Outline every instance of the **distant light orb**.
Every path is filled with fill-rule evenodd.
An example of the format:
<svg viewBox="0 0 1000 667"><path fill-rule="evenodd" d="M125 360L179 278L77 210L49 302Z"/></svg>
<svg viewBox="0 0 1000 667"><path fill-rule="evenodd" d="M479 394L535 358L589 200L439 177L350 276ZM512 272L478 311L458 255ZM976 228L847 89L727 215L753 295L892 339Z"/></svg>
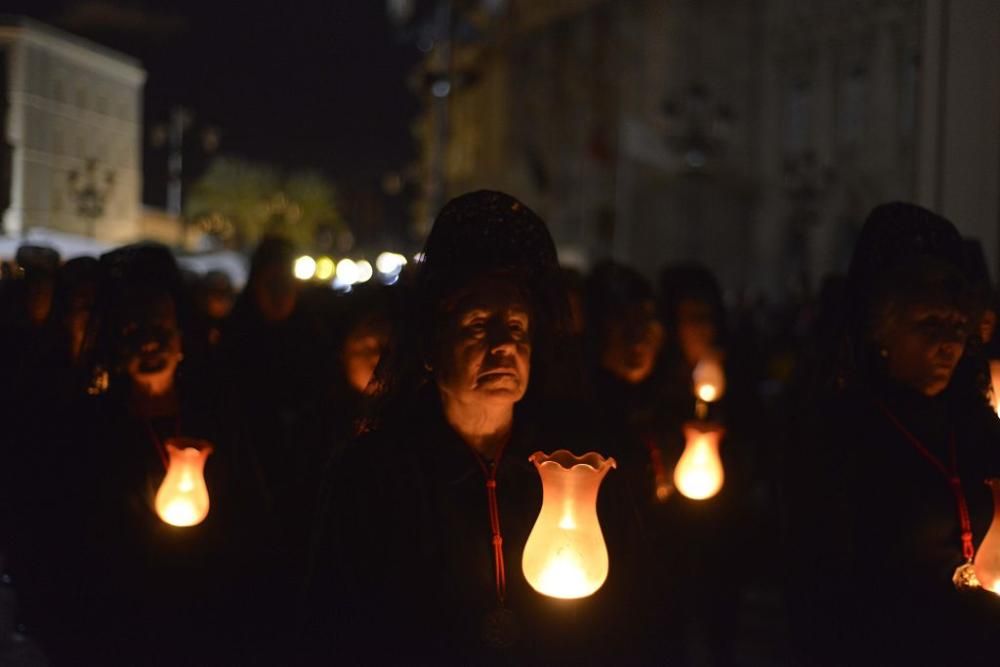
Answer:
<svg viewBox="0 0 1000 667"><path fill-rule="evenodd" d="M435 98L446 98L451 92L451 84L445 80L439 80L432 83L431 91Z"/></svg>
<svg viewBox="0 0 1000 667"><path fill-rule="evenodd" d="M361 260L356 263L358 273L357 274L356 282L361 283L366 282L372 278L374 272L371 264L366 260Z"/></svg>
<svg viewBox="0 0 1000 667"><path fill-rule="evenodd" d="M331 258L323 256L316 260L315 277L320 280L326 281L332 279L335 273L335 263Z"/></svg>
<svg viewBox="0 0 1000 667"><path fill-rule="evenodd" d="M688 151L685 155L685 161L688 166L694 169L699 169L705 166L706 162L706 156L704 152L696 149Z"/></svg>
<svg viewBox="0 0 1000 667"><path fill-rule="evenodd" d="M375 266L379 273L386 275L393 275L399 272L403 266L407 263L406 257L400 254L392 252L382 252L376 259Z"/></svg>
<svg viewBox="0 0 1000 667"><path fill-rule="evenodd" d="M295 277L301 280L308 280L312 278L316 272L317 266L316 260L310 256L304 255L296 259L293 270Z"/></svg>
<svg viewBox="0 0 1000 667"><path fill-rule="evenodd" d="M359 271L357 263L350 259L342 259L336 266L336 277L339 284L347 286L352 285L358 281Z"/></svg>

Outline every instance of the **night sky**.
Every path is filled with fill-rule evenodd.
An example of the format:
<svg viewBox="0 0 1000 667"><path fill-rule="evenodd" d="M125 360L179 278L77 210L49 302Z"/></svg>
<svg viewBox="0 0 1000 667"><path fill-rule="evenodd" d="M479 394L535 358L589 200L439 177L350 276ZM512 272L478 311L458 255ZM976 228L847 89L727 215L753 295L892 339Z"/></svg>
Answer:
<svg viewBox="0 0 1000 667"><path fill-rule="evenodd" d="M415 154L409 126L418 104L404 80L420 55L416 48L399 36L386 15L385 2L373 0L343 0L234 3L184 0L167 2L18 0L5 4L4 13L25 14L141 59L148 75L145 91L145 201L161 206L165 200L165 152L150 145L150 127L167 119L170 107L180 104L194 111L196 122L186 153L186 182L205 167L198 140L200 126L214 126L221 131L220 154L234 154L291 168L320 168L343 189L376 189L384 173L402 168Z"/></svg>

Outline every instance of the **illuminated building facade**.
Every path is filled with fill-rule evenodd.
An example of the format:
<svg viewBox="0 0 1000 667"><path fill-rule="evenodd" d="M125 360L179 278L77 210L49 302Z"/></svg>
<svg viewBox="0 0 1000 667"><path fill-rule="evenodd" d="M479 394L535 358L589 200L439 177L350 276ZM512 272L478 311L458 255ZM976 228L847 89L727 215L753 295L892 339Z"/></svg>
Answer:
<svg viewBox="0 0 1000 667"><path fill-rule="evenodd" d="M442 185L446 196L481 187L506 189L536 209L550 224L565 262L584 266L609 255L628 262L652 276L666 262L693 259L711 266L734 299L745 292L785 293L816 285L823 274L843 268L865 213L876 203L897 199L916 201L952 217L963 233L981 239L992 267L997 268L1000 233L1000 4L987 0L948 2L941 0L628 0L510 1L498 19L474 14L455 18L447 70L433 48L425 61L425 81L448 80L445 116L433 112L442 98L426 86L427 113L415 125L428 192ZM426 226L433 205L417 213Z"/></svg>
<svg viewBox="0 0 1000 667"><path fill-rule="evenodd" d="M6 157L10 175L9 205L3 217L4 234L19 237L32 228L42 227L113 242L134 239L140 226L142 178L142 98L145 72L137 61L88 41L25 18L11 17L0 20L0 48L6 104L3 127L10 150Z"/></svg>

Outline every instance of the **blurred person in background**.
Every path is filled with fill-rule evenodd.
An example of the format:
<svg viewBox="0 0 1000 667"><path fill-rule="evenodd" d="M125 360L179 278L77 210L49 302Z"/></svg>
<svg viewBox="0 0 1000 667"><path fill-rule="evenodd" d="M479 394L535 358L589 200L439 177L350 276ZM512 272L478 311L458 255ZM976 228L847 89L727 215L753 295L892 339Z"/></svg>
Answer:
<svg viewBox="0 0 1000 667"><path fill-rule="evenodd" d="M302 498L301 461L316 447L318 406L323 402L332 364L330 351L317 325L315 310L307 307L310 292L292 273L297 250L289 240L272 236L262 239L252 256L247 283L223 326L217 354L221 399L221 446L233 454L235 467L241 472L239 532L247 537L242 546L245 602L243 622L255 645L269 643L268 649L279 646L278 636L286 630L299 581L303 555L298 547L302 530L301 502Z"/></svg>
<svg viewBox="0 0 1000 667"><path fill-rule="evenodd" d="M724 429L719 450L724 474L723 486L716 496L694 501L677 492L670 499L674 535L685 535L684 539L663 547L672 553L674 572L685 572L672 592L686 616L680 623L684 632L680 661L706 660L711 664L728 664L734 661L744 592L751 583L750 572L759 572L764 556L752 547L751 537L760 530L760 517L767 511L756 483L755 467L764 469L766 453L758 445L757 428L760 417L752 381L743 375L730 353L727 315L718 281L708 269L695 263L666 266L659 275L658 312L667 332L663 355L664 409L670 421L670 435L674 443L667 460L671 466L677 462L686 445L682 427L688 422L708 422ZM707 403L696 397L694 370L702 361L714 361L723 369L725 392ZM740 559L732 559L734 553L741 553Z"/></svg>
<svg viewBox="0 0 1000 667"><path fill-rule="evenodd" d="M31 558L19 559L23 604L49 655L56 661L146 662L166 656L184 656L194 648L210 650L208 617L219 613L217 594L226 583L216 578L227 531L223 528L227 499L223 474L225 455L216 452L206 469L212 504L208 518L198 526L178 530L160 521L152 502L166 472L165 443L176 436L213 438L211 427L212 409L198 387L185 386L180 370L183 357L181 326L187 312L176 264L166 247L142 244L119 249L101 257L97 298L86 325L94 337L93 348L84 350L90 363L107 377L89 397L81 391L67 421L65 413L38 434L45 455L26 499L35 498L38 512L27 534ZM190 625L182 640L177 639L171 619L185 617Z"/></svg>
<svg viewBox="0 0 1000 667"><path fill-rule="evenodd" d="M673 466L683 450L682 425L685 418L670 413L662 359L666 333L658 315L654 291L649 281L636 270L609 260L595 266L587 277L583 293L588 335L587 356L595 402L607 432L615 434L612 452L619 464L619 473L626 478L640 514L643 538L640 565L643 578L642 601L633 612L633 622L644 632L644 640L635 647L635 658L642 651L644 661L685 661L685 622L690 613L682 607L678 591L682 579L692 574L679 568L684 564L677 561L678 501L674 500Z"/></svg>

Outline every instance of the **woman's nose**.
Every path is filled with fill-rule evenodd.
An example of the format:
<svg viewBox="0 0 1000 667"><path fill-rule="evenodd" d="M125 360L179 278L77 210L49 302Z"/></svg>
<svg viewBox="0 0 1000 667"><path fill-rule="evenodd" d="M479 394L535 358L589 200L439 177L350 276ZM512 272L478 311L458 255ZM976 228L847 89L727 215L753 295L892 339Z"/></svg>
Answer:
<svg viewBox="0 0 1000 667"><path fill-rule="evenodd" d="M509 328L501 323L489 325L487 332L489 347L491 353L513 353L515 345L515 340L512 333Z"/></svg>
<svg viewBox="0 0 1000 667"><path fill-rule="evenodd" d="M938 346L939 355L944 356L950 359L961 356L964 347L961 344L961 340L956 337L950 337L950 338L939 341L939 348Z"/></svg>

